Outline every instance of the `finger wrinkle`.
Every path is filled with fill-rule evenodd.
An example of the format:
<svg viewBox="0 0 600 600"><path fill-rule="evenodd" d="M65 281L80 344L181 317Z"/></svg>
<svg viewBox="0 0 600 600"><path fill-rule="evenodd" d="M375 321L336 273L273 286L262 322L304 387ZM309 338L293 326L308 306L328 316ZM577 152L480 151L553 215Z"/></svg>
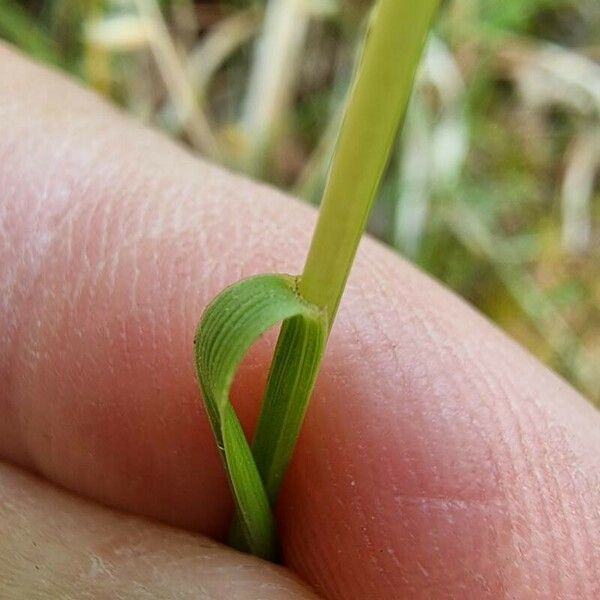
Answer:
<svg viewBox="0 0 600 600"><path fill-rule="evenodd" d="M549 470L549 456L560 456L560 448L556 448L549 454L547 450L548 440L553 438L547 434L552 430L548 418L547 411L542 411L535 395L523 397L515 386L509 386L513 378L497 379L488 373L485 377L478 379L484 381L496 380L498 395L508 405L514 421L522 424L513 437L520 441L521 453L525 457L522 468L517 468L515 476L508 478L518 485L511 485L511 512L521 511L524 498L530 497L535 503L530 506L528 513L531 513L532 528L537 530L545 537L529 550L536 558L539 573L549 573L545 589L554 594L567 594L578 588L569 583L569 569L565 570L560 563L560 556L573 555L574 547L564 547L564 531L561 531L564 515L560 508L562 492L558 474ZM501 358L504 354L500 342L496 347L496 359ZM502 372L515 374L514 366L498 369ZM524 570L533 578L535 570L531 568ZM528 484L527 477L533 477L534 485ZM546 555L541 551L549 548L550 552ZM532 418L530 414L533 409L537 414ZM542 523L536 526L536 519L541 519ZM538 581L535 589L539 589L542 584ZM472 364L476 366L480 363L474 359ZM560 568L552 567L557 561ZM522 477L516 477L516 473L522 473ZM510 461L505 468L510 468Z"/></svg>
<svg viewBox="0 0 600 600"><path fill-rule="evenodd" d="M537 401L533 400L527 407L529 414L529 425L537 439L540 456L540 463L544 468L545 485L549 492L547 501L550 513L553 517L553 537L556 541L556 545L553 549L555 553L550 559L556 564L558 576L554 591L558 596L567 594L569 590L575 590L580 597L586 597L592 590L589 574L589 566L584 557L593 553L593 546L590 542L588 524L583 522L580 527L577 521L586 515L580 494L575 493L572 485L573 477L571 470L577 462L563 429L559 424L551 423L547 414L542 410ZM565 556L571 557L570 561L560 560Z"/></svg>
<svg viewBox="0 0 600 600"><path fill-rule="evenodd" d="M402 357L410 356L402 381L408 382L406 389L408 393L418 391L419 396L432 398L432 413L427 414L428 405L421 405L418 410L426 413L427 423L433 423L437 420L444 424L441 428L440 436L445 437L460 424L476 435L481 453L478 458L485 457L485 463L497 477L491 479L497 486L499 471L489 444L477 426L477 407L462 401L461 384L464 380L462 369L463 359L450 342L443 323L435 313L428 309L427 304L420 307L411 307L412 320L410 325L406 324L407 335L398 337L409 340L416 335L420 340L411 353L406 351L396 353L396 359L392 364L401 365L406 362ZM407 297L400 300L398 296L388 298L385 288L381 287L381 294L388 302L388 306L398 313L405 312L409 305ZM385 339L386 324L390 316L379 310L373 310L370 320L378 325L381 335ZM399 376L396 370L393 377L386 377L381 379L394 381L386 395L391 398L397 397L399 388L398 382ZM424 333L429 344L425 343L421 333ZM434 472L433 482L437 478ZM464 435L462 428L459 435Z"/></svg>
<svg viewBox="0 0 600 600"><path fill-rule="evenodd" d="M327 454L322 457L323 467L317 470L297 468L297 475L299 484L306 494L303 503L307 518L303 527L290 528L291 521L282 509L286 508L285 499L279 503L280 510L285 518L280 519L279 524L281 538L284 542L283 549L286 564L293 564L296 571L300 573L309 573L312 584L316 590L323 590L327 598L343 598L346 589L361 591L360 574L352 569L347 572L335 568L336 563L348 560L348 554L358 553L358 547L352 542L348 543L342 532L353 533L348 523L343 522L328 528L327 536L322 536L319 527L321 509L328 512L331 519L341 510L346 510L345 504L338 505L336 501L338 497L336 479L331 476L334 471ZM317 492L324 483L327 476L329 486L333 480L335 486L330 497L325 499ZM311 452L309 444L306 452Z"/></svg>
<svg viewBox="0 0 600 600"><path fill-rule="evenodd" d="M463 373L463 378L466 374L468 381L468 386L480 390L479 398L493 398L494 402L490 406L491 417L497 415L501 405L496 400L500 398L505 402L512 420L517 427L516 435L510 437L521 444L521 454L524 459L530 454L527 449L525 427L521 427L519 414L509 399L515 398L515 391L506 389L502 379L496 378L492 371L479 369L482 362L471 351L471 345L461 342L465 336L453 338L459 340L459 350L454 349L450 344L446 349L458 363L467 362L475 369L478 376L476 377ZM517 472L513 467L519 463L515 455L508 451L508 460L501 461L504 471L507 467L513 475ZM507 429L499 420L497 429L500 433ZM434 314L423 322L435 323L435 315ZM507 449L512 446L505 441L502 445ZM525 461L526 469L530 469L531 463ZM446 372L453 373L452 369L448 368ZM500 436L505 440L505 436Z"/></svg>
<svg viewBox="0 0 600 600"><path fill-rule="evenodd" d="M519 406L524 422L523 431L532 438L530 451L533 456L532 462L537 472L535 476L539 484L539 490L545 490L540 499L541 509L547 521L547 533L549 540L547 545L552 553L547 559L549 564L559 563L558 568L551 569L555 576L552 582L554 593L567 593L564 583L569 580L569 571L562 568L559 557L568 555L576 557L577 553L572 540L567 542L568 530L573 529L564 510L564 482L571 478L567 465L575 460L567 460L565 453L568 452L569 445L564 436L560 433L561 427L553 424L549 413L542 409L535 394L525 396ZM507 390L506 395L517 397L516 390Z"/></svg>
<svg viewBox="0 0 600 600"><path fill-rule="evenodd" d="M515 514L526 513L532 534L536 531L542 539L525 550L522 543L516 555L530 564L529 568L523 571L525 578L532 580L531 587L540 590L540 593L550 593L552 574L539 563L545 559L536 551L554 544L551 527L539 476L537 462L531 451L531 442L521 418L519 409L512 403L513 391L506 388L504 379L497 377L490 370L481 371L480 366L482 361L477 359L471 351L471 347L465 343L463 349L467 357L471 356L473 367L478 376L469 378L470 383L473 388L481 391L481 398L491 398L490 413L495 419L499 418L496 429L499 434L497 446L506 448L506 459L500 459L498 483L507 502L507 514L513 536L522 537L516 533ZM517 589L521 584L513 578L512 585ZM534 563L538 569L530 568ZM539 581L540 573L543 580Z"/></svg>
<svg viewBox="0 0 600 600"><path fill-rule="evenodd" d="M67 600L95 600L99 598L149 600L168 598L175 600L246 600L250 598L273 600L280 598L316 600L316 596L291 575L280 568L225 548L204 538L134 517L123 515L73 497L14 469L0 465L0 596L17 600L61 598Z"/></svg>
<svg viewBox="0 0 600 600"><path fill-rule="evenodd" d="M10 437L21 450L11 452L13 459L23 463L29 463L31 459L26 446L18 442L21 435L19 424L26 429L26 423L19 419L18 390L13 388L18 378L18 364L26 353L36 352L36 348L25 348L23 342L27 329L31 324L34 306L45 294L45 268L56 245L61 243L64 234L80 208L69 202L73 191L71 183L66 181L60 183L54 193L51 188L60 158L64 151L57 147L56 160L45 165L47 169L39 178L41 183L38 187L32 183L36 178L28 178L20 173L18 156L14 159L17 164L7 163L0 170L0 179L16 180L14 195L4 198L2 203L5 209L0 219L5 223L4 227L9 233L7 256L3 258L3 263L11 265L13 274L7 278L3 274L2 294L5 301L2 313L6 326L3 338L3 351L0 355L0 367L6 384L3 388L3 403L7 413L12 414Z"/></svg>

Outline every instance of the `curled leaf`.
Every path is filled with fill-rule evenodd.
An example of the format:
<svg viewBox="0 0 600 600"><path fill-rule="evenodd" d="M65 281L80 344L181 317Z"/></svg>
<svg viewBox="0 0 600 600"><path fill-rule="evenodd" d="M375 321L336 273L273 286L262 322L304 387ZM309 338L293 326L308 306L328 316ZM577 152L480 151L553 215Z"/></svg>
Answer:
<svg viewBox="0 0 600 600"><path fill-rule="evenodd" d="M275 528L271 508L290 459L319 368L327 334L327 324L324 312L303 300L297 292L297 278L285 275L261 275L244 280L224 290L207 308L200 322L195 342L196 369L210 422L225 465L237 510L233 536L236 545L260 557L273 559L276 553ZM267 330L283 320L283 325L269 376L265 398L255 439L254 456L229 399L229 392L238 366L253 343Z"/></svg>

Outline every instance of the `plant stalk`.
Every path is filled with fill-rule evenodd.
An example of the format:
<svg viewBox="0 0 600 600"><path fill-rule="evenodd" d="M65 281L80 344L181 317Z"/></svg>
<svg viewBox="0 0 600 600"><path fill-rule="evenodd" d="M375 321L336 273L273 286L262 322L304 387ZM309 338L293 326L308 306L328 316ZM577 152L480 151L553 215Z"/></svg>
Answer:
<svg viewBox="0 0 600 600"><path fill-rule="evenodd" d="M299 290L304 299L326 310L330 327L333 323L346 282L393 144L410 98L414 79L430 25L440 0L380 0L374 8L360 62L341 127L336 149L323 196L318 221L299 286Z"/></svg>
<svg viewBox="0 0 600 600"><path fill-rule="evenodd" d="M299 282L299 295L323 312L323 345L307 371L303 351L303 339L298 333L299 321L294 319L284 320L271 367L267 387L252 446L252 453L270 505L275 504L300 431L325 347L325 339L330 329L376 192L394 140L411 94L412 85L431 20L440 0L380 0L374 11L341 129L321 208L319 219L303 275ZM241 535L242 518L238 513L232 526L231 540L238 548L249 549L248 540Z"/></svg>
<svg viewBox="0 0 600 600"><path fill-rule="evenodd" d="M408 0L381 0L374 12L342 125L315 233L303 275L299 282L299 293L305 300L321 309L326 315L326 328L330 330L380 179L410 96L415 73L438 0L421 0L420 5ZM287 321L281 329L253 442L253 453L271 503L275 502L293 451L294 443L299 433L312 388L301 396L282 395L278 382L297 377L299 366L287 350L293 346L294 325ZM281 418L293 412L294 418ZM280 440L287 440L284 451Z"/></svg>

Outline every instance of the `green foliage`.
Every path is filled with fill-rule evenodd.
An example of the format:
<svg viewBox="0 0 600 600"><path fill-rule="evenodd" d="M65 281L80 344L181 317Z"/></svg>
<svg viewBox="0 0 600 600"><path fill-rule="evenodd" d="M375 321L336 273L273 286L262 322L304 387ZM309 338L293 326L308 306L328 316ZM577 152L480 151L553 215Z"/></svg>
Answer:
<svg viewBox="0 0 600 600"><path fill-rule="evenodd" d="M274 501L291 455L316 377L325 343L327 324L325 314L299 297L296 278L282 275L265 275L246 279L226 289L207 308L200 323L195 342L197 372L211 425L226 467L235 501L241 538L234 537L234 543L263 558L272 559L276 557L275 530L270 506ZM253 448L254 457L229 399L229 391L239 364L250 347L265 332L283 320L283 328L268 381L266 397Z"/></svg>
<svg viewBox="0 0 600 600"><path fill-rule="evenodd" d="M481 0L480 5L480 17L482 21L496 28L505 30L525 32L533 25L532 21L543 11L556 9L569 4L568 0Z"/></svg>
<svg viewBox="0 0 600 600"><path fill-rule="evenodd" d="M0 37L19 45L24 51L41 60L57 64L59 60L55 42L50 36L45 26L37 20L15 0L1 0L0 5Z"/></svg>
<svg viewBox="0 0 600 600"><path fill-rule="evenodd" d="M268 559L274 556L274 529L268 506L275 503L300 430L320 365L327 337L339 304L351 266L398 129L406 109L431 20L437 8L437 0L424 0L417 10L408 0L379 0L373 12L345 111L322 202L318 221L302 277L295 279L288 276L268 275L245 280L227 289L209 306L200 323L196 340L196 358L197 372L215 437L223 456L237 508L236 520L232 530L232 543ZM272 364L254 441L250 451L228 397L235 370L251 343L261 334L282 319L283 323Z"/></svg>

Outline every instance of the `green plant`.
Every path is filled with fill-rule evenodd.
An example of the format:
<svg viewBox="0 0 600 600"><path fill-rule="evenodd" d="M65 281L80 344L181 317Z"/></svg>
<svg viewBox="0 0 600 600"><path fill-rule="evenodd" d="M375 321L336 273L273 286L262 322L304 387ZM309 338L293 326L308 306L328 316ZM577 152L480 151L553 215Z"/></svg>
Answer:
<svg viewBox="0 0 600 600"><path fill-rule="evenodd" d="M275 529L271 508L275 502L295 445L346 281L393 143L410 97L415 72L438 0L426 0L416 3L405 0L379 0L372 13L365 42L346 109L322 202L319 218L303 273L298 278L279 274L258 276L240 282L222 292L207 308L200 323L195 343L197 372L210 421L226 467L237 510L231 536L232 545L272 560L277 553ZM251 449L229 400L229 390L236 370L245 353L259 336L279 322L283 322L270 371L261 412Z"/></svg>

